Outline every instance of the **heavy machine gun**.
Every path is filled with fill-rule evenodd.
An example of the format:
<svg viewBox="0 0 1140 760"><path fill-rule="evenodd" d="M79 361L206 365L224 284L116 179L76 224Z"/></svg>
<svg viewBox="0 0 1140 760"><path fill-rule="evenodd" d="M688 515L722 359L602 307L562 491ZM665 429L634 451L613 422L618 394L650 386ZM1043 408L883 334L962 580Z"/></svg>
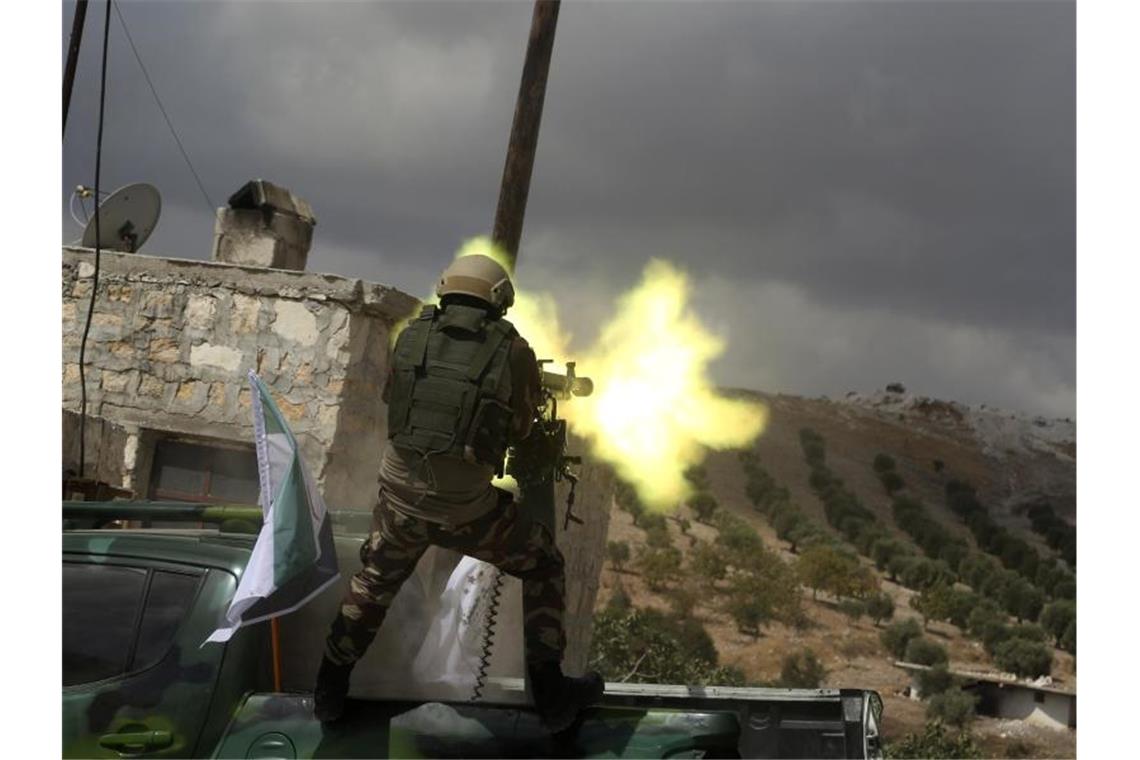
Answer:
<svg viewBox="0 0 1140 760"><path fill-rule="evenodd" d="M565 374L548 371L545 366L552 360L539 360L543 402L539 407L529 436L510 449L505 471L519 482L520 501L536 520L547 526L554 535L555 519L554 494L555 483L564 480L570 484L563 530L572 522L581 523L581 519L572 513L578 477L570 467L581 464L581 456L566 455L567 437L567 420L558 417L558 403L572 398L589 396L594 389L591 378L577 376L574 362L567 362Z"/></svg>

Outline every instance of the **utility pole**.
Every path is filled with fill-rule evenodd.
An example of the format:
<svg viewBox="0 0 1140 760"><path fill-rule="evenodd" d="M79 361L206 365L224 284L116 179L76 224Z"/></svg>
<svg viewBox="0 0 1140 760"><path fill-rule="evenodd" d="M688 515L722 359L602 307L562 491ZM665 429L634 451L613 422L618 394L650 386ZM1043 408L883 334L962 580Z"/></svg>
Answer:
<svg viewBox="0 0 1140 760"><path fill-rule="evenodd" d="M62 108L63 124L63 133L65 134L71 96L78 60L88 2L88 0L77 0L70 40L67 61L65 67L63 87L63 104Z"/></svg>
<svg viewBox="0 0 1140 760"><path fill-rule="evenodd" d="M534 161L559 8L561 0L536 0L512 126L491 240L507 254L513 265L517 258Z"/></svg>

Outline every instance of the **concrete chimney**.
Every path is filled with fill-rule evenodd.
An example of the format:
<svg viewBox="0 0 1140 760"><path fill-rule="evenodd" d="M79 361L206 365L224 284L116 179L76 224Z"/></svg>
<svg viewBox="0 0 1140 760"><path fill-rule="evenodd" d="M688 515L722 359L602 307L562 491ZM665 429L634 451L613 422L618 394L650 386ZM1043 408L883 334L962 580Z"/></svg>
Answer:
<svg viewBox="0 0 1140 760"><path fill-rule="evenodd" d="M316 221L309 204L287 189L258 178L247 183L228 199L228 206L217 210L212 260L243 265L301 271L305 269Z"/></svg>

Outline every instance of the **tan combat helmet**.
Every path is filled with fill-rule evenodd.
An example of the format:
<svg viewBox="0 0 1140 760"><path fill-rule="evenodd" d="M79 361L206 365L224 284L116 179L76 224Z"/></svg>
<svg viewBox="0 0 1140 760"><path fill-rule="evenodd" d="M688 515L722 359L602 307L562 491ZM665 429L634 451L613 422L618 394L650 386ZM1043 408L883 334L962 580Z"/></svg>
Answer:
<svg viewBox="0 0 1140 760"><path fill-rule="evenodd" d="M439 282L436 293L440 297L450 294L464 294L478 298L490 304L503 313L513 304L515 292L510 277L504 268L490 257L480 254L472 254L457 258L443 273Z"/></svg>

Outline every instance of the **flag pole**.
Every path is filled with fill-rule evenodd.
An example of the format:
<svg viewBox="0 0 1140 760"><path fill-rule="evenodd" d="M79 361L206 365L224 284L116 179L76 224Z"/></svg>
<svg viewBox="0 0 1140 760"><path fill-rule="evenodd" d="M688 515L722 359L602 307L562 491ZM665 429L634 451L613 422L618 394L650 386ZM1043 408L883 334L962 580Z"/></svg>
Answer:
<svg viewBox="0 0 1140 760"><path fill-rule="evenodd" d="M282 686L279 633L279 629L278 618L271 618L270 624L271 632L271 641L273 666L274 692L282 692Z"/></svg>

